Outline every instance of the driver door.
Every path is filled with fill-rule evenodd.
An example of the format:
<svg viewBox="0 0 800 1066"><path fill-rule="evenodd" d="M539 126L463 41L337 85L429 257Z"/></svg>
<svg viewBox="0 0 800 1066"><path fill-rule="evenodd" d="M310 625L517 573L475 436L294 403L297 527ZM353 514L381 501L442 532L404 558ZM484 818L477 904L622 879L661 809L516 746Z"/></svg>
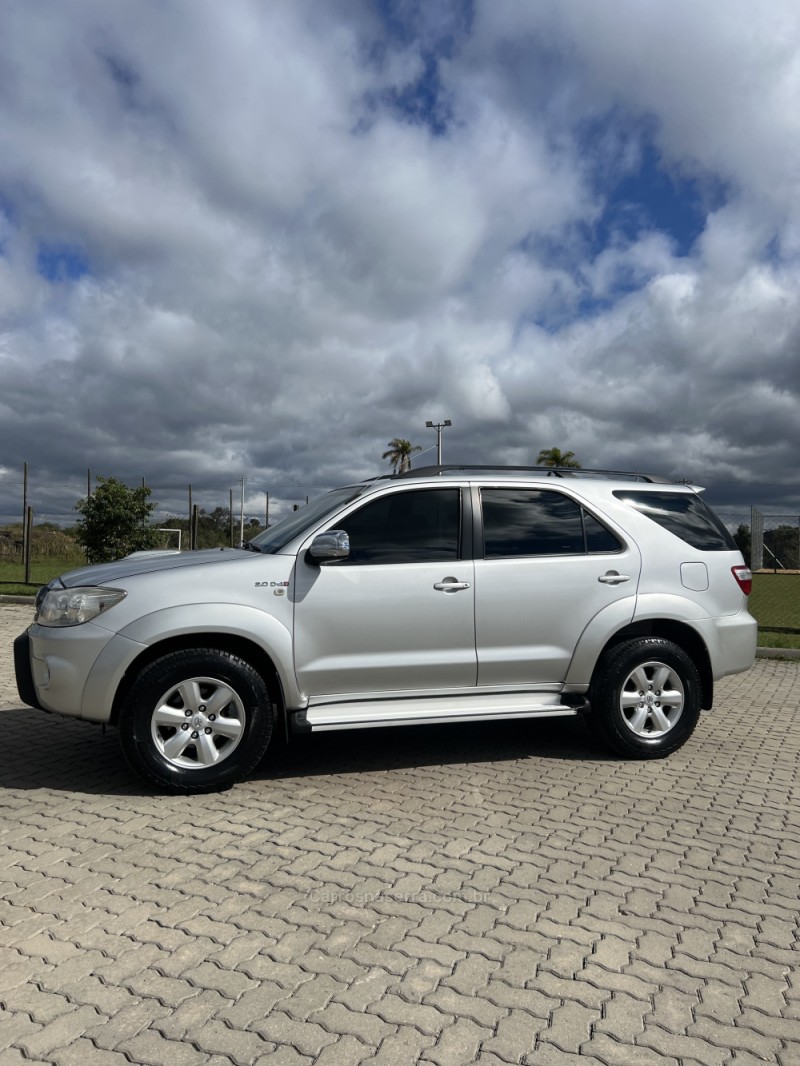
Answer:
<svg viewBox="0 0 800 1066"><path fill-rule="evenodd" d="M463 495L458 487L393 489L371 500L336 522L350 537L351 551L348 559L315 564L301 550L295 570L294 599L295 670L301 691L309 697L359 694L363 698L380 699L475 687L477 678L474 620L474 562L463 558Z"/></svg>

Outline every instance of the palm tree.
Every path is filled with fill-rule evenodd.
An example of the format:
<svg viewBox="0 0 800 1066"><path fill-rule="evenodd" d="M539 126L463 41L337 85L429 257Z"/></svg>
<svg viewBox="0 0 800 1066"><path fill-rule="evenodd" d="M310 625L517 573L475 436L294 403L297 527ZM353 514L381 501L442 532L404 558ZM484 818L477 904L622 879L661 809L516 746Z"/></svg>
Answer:
<svg viewBox="0 0 800 1066"><path fill-rule="evenodd" d="M563 452L557 447L553 447L540 450L536 461L537 465L543 465L549 467L559 467L580 469L581 464L576 460L574 451Z"/></svg>
<svg viewBox="0 0 800 1066"><path fill-rule="evenodd" d="M388 444L388 450L383 453L382 458L390 461L393 467L394 473L402 473L411 469L411 455L422 450L422 446L414 446L407 440L400 438L394 438Z"/></svg>

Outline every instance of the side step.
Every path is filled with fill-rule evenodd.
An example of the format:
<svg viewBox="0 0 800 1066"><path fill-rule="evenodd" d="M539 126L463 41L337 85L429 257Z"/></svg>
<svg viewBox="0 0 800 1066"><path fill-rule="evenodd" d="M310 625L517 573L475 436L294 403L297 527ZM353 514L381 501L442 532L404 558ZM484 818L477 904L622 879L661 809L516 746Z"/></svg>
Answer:
<svg viewBox="0 0 800 1066"><path fill-rule="evenodd" d="M312 732L360 728L542 717L575 716L589 705L583 696L564 697L560 694L522 693L502 695L492 693L483 695L476 694L462 697L437 697L372 701L360 700L316 705L291 716L292 726L295 732Z"/></svg>

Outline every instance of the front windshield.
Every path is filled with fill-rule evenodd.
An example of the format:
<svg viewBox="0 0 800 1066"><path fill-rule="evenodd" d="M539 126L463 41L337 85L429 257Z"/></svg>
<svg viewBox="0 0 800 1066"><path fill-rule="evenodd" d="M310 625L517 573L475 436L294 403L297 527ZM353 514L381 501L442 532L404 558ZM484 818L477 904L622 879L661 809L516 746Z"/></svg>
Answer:
<svg viewBox="0 0 800 1066"><path fill-rule="evenodd" d="M248 544L265 554L274 554L306 529L323 520L325 516L332 513L348 503L362 493L366 486L351 486L334 490L312 501L296 511L292 511L252 539Z"/></svg>

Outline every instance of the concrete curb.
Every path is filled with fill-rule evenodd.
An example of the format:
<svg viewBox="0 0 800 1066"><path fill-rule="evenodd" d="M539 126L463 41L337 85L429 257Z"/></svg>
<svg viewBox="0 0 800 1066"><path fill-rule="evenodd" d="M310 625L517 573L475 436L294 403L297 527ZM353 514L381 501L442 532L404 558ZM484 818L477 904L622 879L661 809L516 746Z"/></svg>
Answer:
<svg viewBox="0 0 800 1066"><path fill-rule="evenodd" d="M784 648L757 647L756 654L758 658L785 659L796 660L800 659L800 649Z"/></svg>
<svg viewBox="0 0 800 1066"><path fill-rule="evenodd" d="M27 604L34 606L35 600L35 593L29 596L21 595L12 595L0 594L0 603Z"/></svg>

